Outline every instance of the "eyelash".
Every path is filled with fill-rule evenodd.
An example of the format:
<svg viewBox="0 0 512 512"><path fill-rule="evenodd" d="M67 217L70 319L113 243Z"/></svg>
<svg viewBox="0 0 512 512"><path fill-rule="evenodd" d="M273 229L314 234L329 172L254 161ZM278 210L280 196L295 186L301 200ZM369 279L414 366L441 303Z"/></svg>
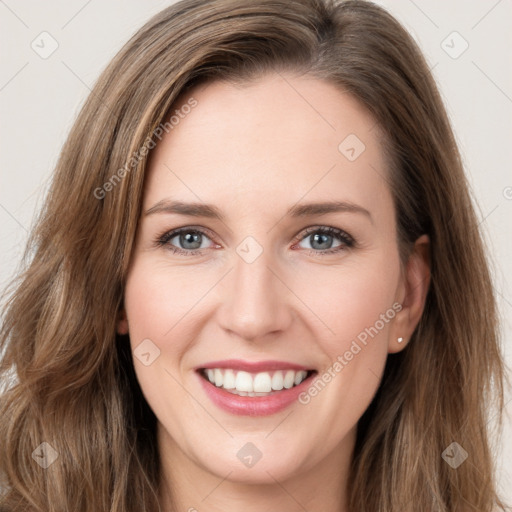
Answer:
<svg viewBox="0 0 512 512"><path fill-rule="evenodd" d="M332 254L355 247L356 243L354 238L343 230L329 226L312 226L304 230L299 236L294 239L294 245L305 239L310 235L314 233L319 233L337 237L342 243L333 249L316 250L312 249L304 249L310 254L319 255ZM170 244L170 240L183 233L191 233L203 235L210 239L213 238L207 230L191 227L178 228L178 229L166 232L156 238L155 243L157 247L166 247L174 253L189 256L199 255L204 249L185 250Z"/></svg>

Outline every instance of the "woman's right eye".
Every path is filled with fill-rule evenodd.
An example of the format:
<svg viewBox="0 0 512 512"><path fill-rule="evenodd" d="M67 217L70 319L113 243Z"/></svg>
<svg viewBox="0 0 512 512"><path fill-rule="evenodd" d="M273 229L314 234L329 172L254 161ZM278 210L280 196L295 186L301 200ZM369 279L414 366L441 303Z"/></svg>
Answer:
<svg viewBox="0 0 512 512"><path fill-rule="evenodd" d="M157 240L158 245L164 246L174 252L187 255L193 255L197 254L207 247L208 249L208 243L205 241L211 241L203 231L197 229L185 228L182 228L162 234Z"/></svg>

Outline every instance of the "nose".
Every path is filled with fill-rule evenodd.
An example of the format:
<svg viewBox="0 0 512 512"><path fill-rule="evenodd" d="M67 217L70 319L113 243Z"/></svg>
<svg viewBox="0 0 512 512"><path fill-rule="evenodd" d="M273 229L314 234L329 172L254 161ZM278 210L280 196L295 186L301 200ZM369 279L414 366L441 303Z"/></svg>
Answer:
<svg viewBox="0 0 512 512"><path fill-rule="evenodd" d="M218 316L221 327L225 330L249 341L255 341L262 340L269 335L275 335L286 330L292 321L293 317L292 305L288 303L291 294L273 261L267 256L268 252L264 251L254 262L249 263L242 258L238 254L234 254L234 267L227 277L227 281L224 285L221 305L218 311Z"/></svg>

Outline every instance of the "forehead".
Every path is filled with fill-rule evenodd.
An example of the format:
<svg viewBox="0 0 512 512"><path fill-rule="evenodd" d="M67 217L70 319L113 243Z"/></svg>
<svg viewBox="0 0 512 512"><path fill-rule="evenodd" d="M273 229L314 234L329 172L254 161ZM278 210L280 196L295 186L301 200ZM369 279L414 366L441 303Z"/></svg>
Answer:
<svg viewBox="0 0 512 512"><path fill-rule="evenodd" d="M242 86L219 81L193 88L179 98L172 110L173 126L153 151L148 167L144 204L159 200L165 194L177 195L181 198L220 203L240 197L240 205L248 207L260 194L271 200L293 203L306 193L311 201L338 193L355 201L378 202L387 186L381 133L374 119L360 103L334 85L314 78L272 74ZM194 108L185 107L194 103Z"/></svg>

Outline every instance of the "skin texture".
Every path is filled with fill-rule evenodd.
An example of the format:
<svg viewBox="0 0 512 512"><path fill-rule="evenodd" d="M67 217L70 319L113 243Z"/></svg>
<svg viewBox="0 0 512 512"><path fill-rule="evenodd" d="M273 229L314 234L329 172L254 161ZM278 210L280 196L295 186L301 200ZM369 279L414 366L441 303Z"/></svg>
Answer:
<svg viewBox="0 0 512 512"><path fill-rule="evenodd" d="M236 511L282 510L337 511L346 509L346 477L359 420L377 391L388 353L404 349L421 316L429 283L426 236L419 238L407 264L401 268L396 237L395 213L377 124L358 102L331 84L305 76L271 74L242 87L219 82L193 89L182 102L193 96L199 104L158 143L149 160L140 223L126 285L124 308L118 324L119 333L129 333L133 350L145 339L150 339L161 352L149 367L134 358L135 371L146 399L158 418L158 440L163 463L163 483L172 483L178 510ZM374 325L397 302L403 307L306 406L297 402L280 412L264 417L237 416L220 409L206 396L194 368L209 361L233 358L255 361L273 359L302 364L323 374L364 329ZM164 233L187 225L206 230L200 255L176 254L155 242ZM145 215L147 210L163 199L216 204L224 216L223 220L161 212ZM295 203L346 201L361 206L371 213L341 212L293 218L285 214ZM347 247L334 235L330 254L321 254L304 228L330 226L346 231L355 241L354 247ZM366 149L352 162L337 147L350 134L356 134ZM240 462L236 453L249 441L263 453L261 459L250 469ZM249 264L235 250L250 235L264 251ZM178 237L172 239L174 246L184 249ZM164 484L163 505L169 504Z"/></svg>

